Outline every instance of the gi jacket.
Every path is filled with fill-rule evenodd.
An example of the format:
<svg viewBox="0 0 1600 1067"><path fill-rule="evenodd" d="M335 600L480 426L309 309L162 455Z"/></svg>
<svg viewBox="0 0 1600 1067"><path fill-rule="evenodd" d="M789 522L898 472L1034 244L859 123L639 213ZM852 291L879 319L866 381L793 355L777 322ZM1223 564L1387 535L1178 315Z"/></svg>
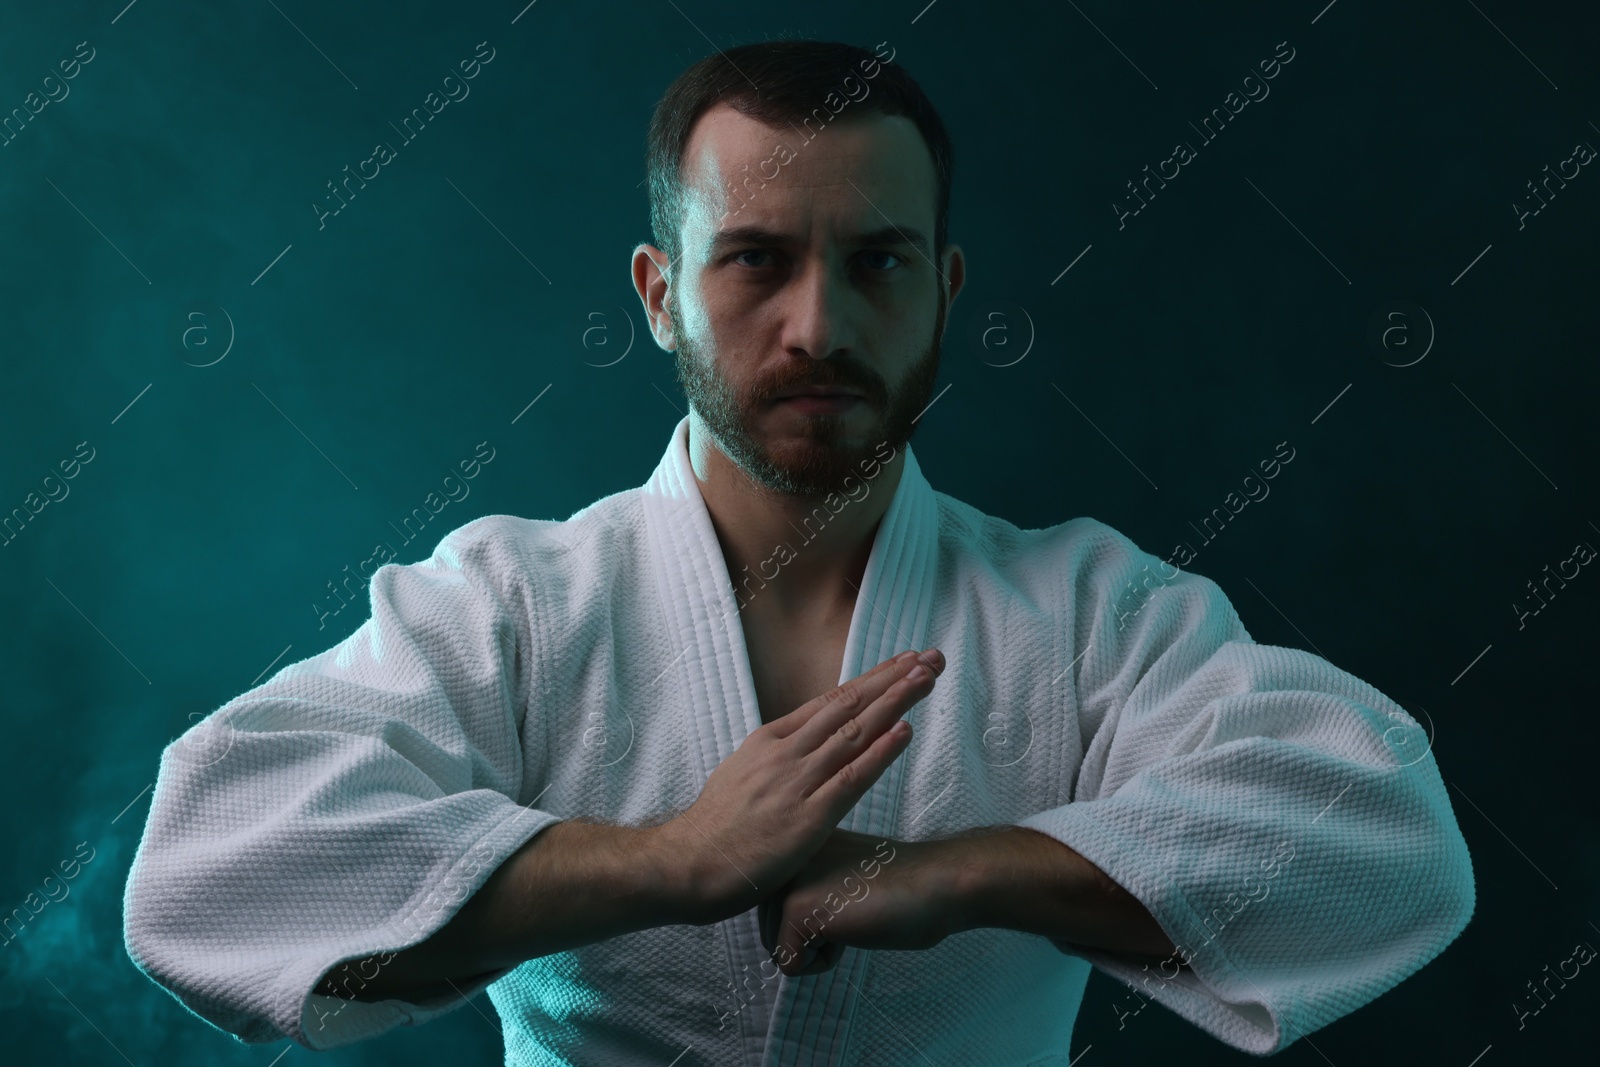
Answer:
<svg viewBox="0 0 1600 1067"><path fill-rule="evenodd" d="M932 489L907 446L902 477L876 534L848 631L840 682L903 650L939 646L948 663L932 694L910 711L914 740L840 825L888 840L925 840L976 827L1018 823L1070 845L1142 901L1190 962L1186 970L998 928L967 930L921 952L845 950L834 970L796 979L779 974L762 946L756 909L712 925L650 928L456 983L465 997L489 987L511 1064L718 1065L1063 1064L1091 965L1135 988L1124 1009L1153 999L1235 1048L1268 1054L1374 999L1438 955L1468 923L1475 901L1471 864L1425 733L1390 697L1308 651L1256 644L1215 582L1168 566L1091 517L1026 531ZM449 532L425 562L383 565L370 581L370 618L337 646L287 667L217 710L164 750L150 814L125 891L125 937L132 960L197 1015L251 1043L290 1037L309 1048L330 1048L460 1008L463 998L365 1003L311 993L337 964L416 944L441 927L501 862L549 824L578 815L637 825L688 807L710 773L761 722L738 607L760 584L731 578L687 459L685 418L646 485L600 499L563 522L488 515Z"/></svg>

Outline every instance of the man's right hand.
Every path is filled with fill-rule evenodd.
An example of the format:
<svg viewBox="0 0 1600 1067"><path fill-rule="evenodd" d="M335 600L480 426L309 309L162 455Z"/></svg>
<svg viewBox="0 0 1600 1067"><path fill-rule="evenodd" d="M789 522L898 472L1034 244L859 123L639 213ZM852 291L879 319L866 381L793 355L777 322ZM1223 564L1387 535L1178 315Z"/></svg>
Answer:
<svg viewBox="0 0 1600 1067"><path fill-rule="evenodd" d="M908 745L912 728L900 718L932 690L935 677L944 667L943 655L936 650L902 653L756 730L710 774L698 799L680 815L652 829L661 862L680 875L685 921L704 926L745 912L789 881L824 844L836 826ZM920 666L924 677L909 677Z"/></svg>

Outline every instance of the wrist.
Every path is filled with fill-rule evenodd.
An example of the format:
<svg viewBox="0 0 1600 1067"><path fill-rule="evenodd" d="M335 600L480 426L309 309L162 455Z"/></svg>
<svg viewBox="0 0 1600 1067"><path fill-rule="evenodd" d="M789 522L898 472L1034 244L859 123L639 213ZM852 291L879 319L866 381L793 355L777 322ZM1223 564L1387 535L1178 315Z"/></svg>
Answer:
<svg viewBox="0 0 1600 1067"><path fill-rule="evenodd" d="M1040 934L1056 933L1042 916L1065 902L1081 904L1095 892L1097 870L1072 851L1028 828L1005 826L947 841L954 856L952 867L956 874L953 913L962 929L990 927Z"/></svg>
<svg viewBox="0 0 1600 1067"><path fill-rule="evenodd" d="M945 890L947 903L945 910L951 934L984 927L1007 925L1003 920L1008 911L1003 873L1006 865L997 859L991 834L965 836L936 842L942 853L940 865L948 872Z"/></svg>
<svg viewBox="0 0 1600 1067"><path fill-rule="evenodd" d="M681 845L672 834L670 822L640 829L638 854L652 893L651 907L661 918L659 925L705 925L725 917L713 914L715 907L707 900L704 880L698 876L691 863L692 853Z"/></svg>

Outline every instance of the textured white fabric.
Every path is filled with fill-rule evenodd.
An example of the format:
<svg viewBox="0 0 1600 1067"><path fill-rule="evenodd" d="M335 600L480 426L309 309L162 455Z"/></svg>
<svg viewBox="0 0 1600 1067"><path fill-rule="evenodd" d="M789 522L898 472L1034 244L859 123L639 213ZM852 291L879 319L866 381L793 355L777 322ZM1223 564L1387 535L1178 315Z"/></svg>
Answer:
<svg viewBox="0 0 1600 1067"><path fill-rule="evenodd" d="M875 539L849 632L840 681L906 648L941 647L948 665L933 694L911 712L913 742L840 826L908 841L1004 823L1032 827L1078 850L1136 896L1191 958L1191 970L1158 969L1011 930L968 930L923 953L845 950L833 971L797 979L774 975L751 912L714 925L653 928L456 983L469 996L486 987L503 1020L507 1063L608 1065L1063 1064L1091 962L1238 1049L1267 1054L1365 1004L1437 956L1466 926L1476 901L1470 859L1422 729L1382 692L1309 652L1254 643L1214 581L1170 568L1090 517L1027 531L931 489L908 447L902 479ZM125 895L125 940L136 965L201 1017L251 1043L289 1036L309 1048L331 1048L460 1007L464 1000L349 1002L309 992L337 963L416 944L443 925L497 865L550 823L579 815L634 824L682 809L760 720L732 582L687 460L685 418L646 485L601 499L562 523L491 514L448 533L428 561L379 568L370 584L371 617L346 640L233 699L168 747Z"/></svg>

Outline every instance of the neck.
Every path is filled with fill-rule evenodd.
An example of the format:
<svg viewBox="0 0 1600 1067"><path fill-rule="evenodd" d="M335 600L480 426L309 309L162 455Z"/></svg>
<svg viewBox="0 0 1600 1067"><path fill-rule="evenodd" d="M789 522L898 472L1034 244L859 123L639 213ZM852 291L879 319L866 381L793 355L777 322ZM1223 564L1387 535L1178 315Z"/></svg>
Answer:
<svg viewBox="0 0 1600 1067"><path fill-rule="evenodd" d="M798 622L851 614L876 534L898 487L906 453L904 447L869 481L862 475L854 495L801 496L775 492L753 481L717 447L691 410L688 440L689 459L718 538L741 610Z"/></svg>

